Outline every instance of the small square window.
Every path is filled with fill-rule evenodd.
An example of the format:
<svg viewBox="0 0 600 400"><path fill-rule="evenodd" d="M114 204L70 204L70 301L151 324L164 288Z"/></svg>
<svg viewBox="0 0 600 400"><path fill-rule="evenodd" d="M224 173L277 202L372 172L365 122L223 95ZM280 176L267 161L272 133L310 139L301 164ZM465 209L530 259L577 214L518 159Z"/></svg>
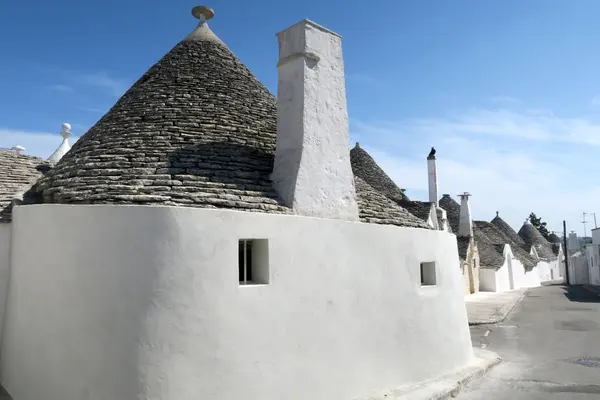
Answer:
<svg viewBox="0 0 600 400"><path fill-rule="evenodd" d="M239 281L239 285L244 285L269 284L269 268L268 243L268 239L240 239L238 249Z"/></svg>
<svg viewBox="0 0 600 400"><path fill-rule="evenodd" d="M421 286L436 286L436 266L435 262L424 262L420 264L420 268Z"/></svg>

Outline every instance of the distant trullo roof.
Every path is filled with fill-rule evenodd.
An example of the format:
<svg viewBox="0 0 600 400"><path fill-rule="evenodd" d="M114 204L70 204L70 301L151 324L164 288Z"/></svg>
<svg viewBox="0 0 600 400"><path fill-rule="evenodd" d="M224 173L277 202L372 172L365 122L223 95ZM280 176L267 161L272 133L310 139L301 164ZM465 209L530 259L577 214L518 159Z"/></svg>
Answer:
<svg viewBox="0 0 600 400"><path fill-rule="evenodd" d="M408 199L406 195L403 192L385 172L379 166L369 153L360 147L359 143L356 143L355 147L351 149L350 154L352 168L354 175L359 177L375 189L382 193L387 197L397 202Z"/></svg>
<svg viewBox="0 0 600 400"><path fill-rule="evenodd" d="M282 204L271 183L276 141L277 110L275 98L267 89L209 28L206 22L215 13L205 7L196 7L193 12L201 21L197 28L147 71L88 132L81 137L46 176L37 183L32 196L42 197L42 202L70 204L122 204L171 205L281 213L291 213L291 209ZM430 228L427 224L412 215L372 187L376 182L364 182L357 173L356 188L360 220L365 222L424 228Z"/></svg>
<svg viewBox="0 0 600 400"><path fill-rule="evenodd" d="M41 158L21 154L15 150L2 149L0 152L0 222L10 222L12 218L12 201L19 192L24 192L37 180L48 165Z"/></svg>
<svg viewBox="0 0 600 400"><path fill-rule="evenodd" d="M447 218L452 231L457 234L459 230L460 214L460 204L453 199L449 194L444 194L439 201L439 206L445 210L447 214Z"/></svg>
<svg viewBox="0 0 600 400"><path fill-rule="evenodd" d="M473 233L476 244L477 245L480 263L480 267L484 269L492 269L496 270L500 268L504 265L505 258L503 254L502 246L492 243L492 242L481 229L474 229Z"/></svg>
<svg viewBox="0 0 600 400"><path fill-rule="evenodd" d="M551 245L534 226L530 222L526 222L522 227L518 233L525 243L525 250L530 251L531 247L534 246L540 259L549 260L555 259L556 257L553 252Z"/></svg>
<svg viewBox="0 0 600 400"><path fill-rule="evenodd" d="M548 241L551 243L559 243L561 242L561 238L553 232L549 235Z"/></svg>
<svg viewBox="0 0 600 400"><path fill-rule="evenodd" d="M507 244L509 245L514 255L522 264L525 270L529 271L533 269L537 263L524 249L519 243L515 243L509 235L508 235L495 224L485 221L474 221L475 229L481 231L488 238L490 242L496 246L500 246L502 247Z"/></svg>
<svg viewBox="0 0 600 400"><path fill-rule="evenodd" d="M511 241L523 247L525 246L525 242L523 240L516 231L497 214L495 218L490 222L494 225L507 236L511 239Z"/></svg>

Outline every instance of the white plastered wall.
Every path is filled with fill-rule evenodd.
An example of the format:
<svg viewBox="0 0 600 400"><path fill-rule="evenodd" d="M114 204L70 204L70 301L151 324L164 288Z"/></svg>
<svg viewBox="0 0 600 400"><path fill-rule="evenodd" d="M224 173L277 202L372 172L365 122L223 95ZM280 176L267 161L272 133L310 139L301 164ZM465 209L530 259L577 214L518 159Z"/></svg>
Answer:
<svg viewBox="0 0 600 400"><path fill-rule="evenodd" d="M6 301L8 293L10 273L10 254L11 232L12 223L0 223L0 341L1 341L4 323L4 318L6 306Z"/></svg>
<svg viewBox="0 0 600 400"><path fill-rule="evenodd" d="M499 292L506 291L510 290L510 283L508 267L506 260L505 263L498 270L483 268L480 269L479 274L479 287L480 291Z"/></svg>
<svg viewBox="0 0 600 400"><path fill-rule="evenodd" d="M37 205L17 207L14 212L11 281L1 362L5 387L17 400L95 400L118 399L188 400L259 399L314 400L353 399L379 390L427 379L467 365L473 356L465 307L455 237L447 232L302 217L174 207ZM259 286L238 285L238 242L239 238L269 239L270 284ZM420 287L420 262L436 261L437 286Z"/></svg>

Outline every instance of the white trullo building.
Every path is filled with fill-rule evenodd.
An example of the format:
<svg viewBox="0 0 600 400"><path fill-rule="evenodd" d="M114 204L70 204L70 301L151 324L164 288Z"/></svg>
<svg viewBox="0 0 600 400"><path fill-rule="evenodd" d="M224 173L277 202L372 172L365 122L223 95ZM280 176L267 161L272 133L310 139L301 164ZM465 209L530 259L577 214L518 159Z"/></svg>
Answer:
<svg viewBox="0 0 600 400"><path fill-rule="evenodd" d="M355 399L388 388L426 380L467 366L473 359L458 263L456 239L451 233L433 229L351 172L344 76L340 36L306 19L279 33L278 100L269 92L206 25L213 11L199 6L193 13L202 20L196 29L146 72L86 134L23 196L24 203L12 208L12 223L4 224L2 249L3 297L6 301L0 362L2 383L16 400L124 400L135 399L174 400ZM30 165L42 162L4 151L3 156Z"/></svg>

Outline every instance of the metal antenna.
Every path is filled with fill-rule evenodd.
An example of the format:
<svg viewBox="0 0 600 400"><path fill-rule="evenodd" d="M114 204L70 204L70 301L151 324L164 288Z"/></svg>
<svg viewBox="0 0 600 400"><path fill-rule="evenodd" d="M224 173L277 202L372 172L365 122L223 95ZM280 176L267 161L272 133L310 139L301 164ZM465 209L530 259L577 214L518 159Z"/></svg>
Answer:
<svg viewBox="0 0 600 400"><path fill-rule="evenodd" d="M585 220L587 213L585 212L583 212L583 220L580 222L583 224L584 228L584 238L588 236L587 235L586 224L589 222Z"/></svg>

